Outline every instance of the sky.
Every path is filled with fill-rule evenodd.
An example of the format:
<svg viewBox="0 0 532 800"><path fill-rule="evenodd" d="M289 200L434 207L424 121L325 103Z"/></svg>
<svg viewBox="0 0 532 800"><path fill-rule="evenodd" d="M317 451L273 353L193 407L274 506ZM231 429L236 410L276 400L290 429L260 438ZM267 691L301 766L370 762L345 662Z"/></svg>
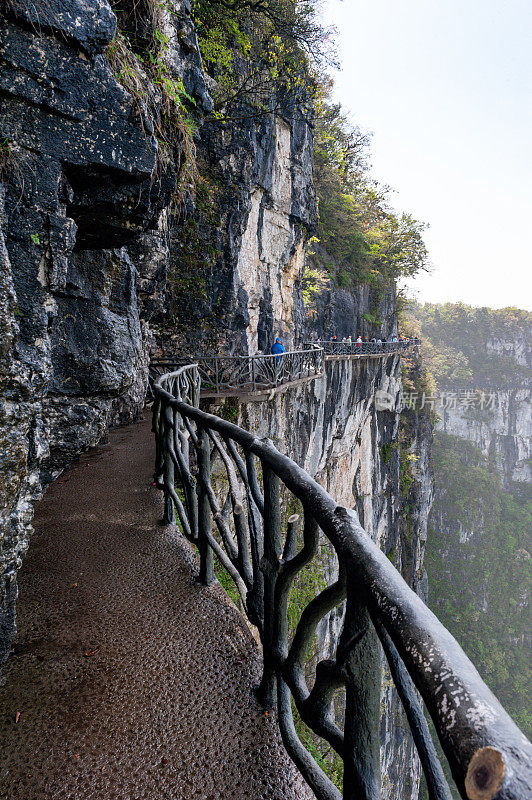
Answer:
<svg viewBox="0 0 532 800"><path fill-rule="evenodd" d="M432 266L431 274L416 277L410 293L423 302L459 302L496 308L507 306L532 309L532 3L528 0L326 0L323 11L326 21L337 26L341 70L335 74L335 95L359 126L373 132L372 159L374 177L394 187L393 204L397 210L406 211L431 226L425 235Z"/></svg>

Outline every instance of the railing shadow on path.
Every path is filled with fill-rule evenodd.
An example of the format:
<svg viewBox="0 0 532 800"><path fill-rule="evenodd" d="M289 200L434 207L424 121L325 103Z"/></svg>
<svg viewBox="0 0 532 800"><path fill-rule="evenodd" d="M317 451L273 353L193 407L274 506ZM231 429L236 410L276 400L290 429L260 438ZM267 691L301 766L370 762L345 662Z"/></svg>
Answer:
<svg viewBox="0 0 532 800"><path fill-rule="evenodd" d="M284 746L319 800L378 800L380 796L379 751L380 654L377 642L382 646L422 764L431 800L450 800L451 795L435 750L418 695L428 709L461 797L471 800L527 800L532 792L532 747L504 710L453 637L413 591L361 527L354 512L341 506L294 461L280 453L269 439L260 439L234 424L199 409L200 369L191 363L159 378L154 386L153 428L156 441L155 479L165 498L165 523L177 521L184 535L197 546L200 556L200 581L209 585L214 579L214 556L234 581L248 619L259 630L263 651L263 677L258 693L264 708L275 708ZM316 558L321 534L327 539L338 557L339 578L314 596L301 612L293 633L289 636L288 601L291 587L300 572ZM337 788L302 744L294 724L293 705L303 722L343 760L343 791ZM337 607L343 611L343 624L333 658L319 660L308 687L308 652L321 620ZM345 717L340 726L334 712L334 696L345 689ZM286 494L299 502L302 513L287 515ZM225 498L220 497L218 464L226 471ZM216 461L218 480L214 489L211 469Z"/></svg>

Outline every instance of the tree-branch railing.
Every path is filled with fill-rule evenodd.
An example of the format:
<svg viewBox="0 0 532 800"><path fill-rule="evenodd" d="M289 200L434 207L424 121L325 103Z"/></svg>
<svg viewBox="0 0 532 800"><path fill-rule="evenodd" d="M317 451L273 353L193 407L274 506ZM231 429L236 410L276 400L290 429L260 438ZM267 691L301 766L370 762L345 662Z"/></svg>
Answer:
<svg viewBox="0 0 532 800"><path fill-rule="evenodd" d="M280 354L259 354L244 356L195 355L190 357L178 357L174 359L154 360L150 365L151 377L155 380L163 374L174 369L178 366L188 364L193 360L197 365L204 393L222 394L234 392L245 393L254 393L273 389L291 382L323 375L323 349L318 346L311 344L303 349L290 351Z"/></svg>
<svg viewBox="0 0 532 800"><path fill-rule="evenodd" d="M420 344L420 340L412 338L407 340L373 342L352 340L320 340L316 342L306 342L303 346L308 347L312 344L323 349L325 356L382 356L412 352Z"/></svg>
<svg viewBox="0 0 532 800"><path fill-rule="evenodd" d="M263 653L263 676L257 695L265 708L275 708L284 746L319 800L378 800L380 796L379 737L381 656L378 641L382 646L423 767L431 800L450 800L451 795L434 747L419 696L428 709L461 797L471 800L526 800L532 792L532 746L505 712L453 637L415 593L361 527L356 514L340 505L294 461L279 452L269 439L261 439L234 424L199 409L199 367L192 363L159 378L154 387L153 429L156 441L155 481L164 492L166 524L177 520L185 537L197 546L200 558L200 580L207 585L215 579L214 557L231 576L241 597L243 609L260 634ZM290 590L300 571L316 559L321 537L333 547L338 560L338 580L317 593L300 612L295 627L289 633L288 604ZM293 705L304 723L343 760L343 789L338 789L299 740L294 722ZM308 653L321 621L339 606L344 620L333 657L317 661L309 675ZM345 716L340 725L333 707L338 690L345 690ZM285 494L298 500L303 513L286 515L294 507L284 501ZM220 490L220 465L226 477Z"/></svg>

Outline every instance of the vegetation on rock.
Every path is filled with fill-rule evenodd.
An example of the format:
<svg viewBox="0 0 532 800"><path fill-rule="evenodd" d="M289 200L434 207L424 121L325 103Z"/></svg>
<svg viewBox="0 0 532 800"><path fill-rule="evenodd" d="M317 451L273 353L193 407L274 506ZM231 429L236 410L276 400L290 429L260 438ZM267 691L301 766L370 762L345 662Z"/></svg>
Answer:
<svg viewBox="0 0 532 800"><path fill-rule="evenodd" d="M532 350L532 313L515 308L493 309L484 307L478 308L459 303L433 304L420 304L414 301L409 301L404 304L402 315L405 332L422 337L424 362L439 387L481 387L511 388L527 384L530 379L529 367L517 363L509 343L520 339L526 351Z"/></svg>
<svg viewBox="0 0 532 800"><path fill-rule="evenodd" d="M369 149L371 136L352 124L340 105L332 103L328 98L329 90L325 88L316 104L316 124L314 134L314 177L319 206L318 239L330 259L328 268L337 285L346 286L368 283L377 290L393 285L401 277L412 276L428 266L428 255L422 236L426 226L408 214L395 212L390 205L391 188L380 184L371 176Z"/></svg>
<svg viewBox="0 0 532 800"><path fill-rule="evenodd" d="M196 102L185 90L182 79L176 75L171 65L169 36L165 31L164 16L172 11L168 0L141 0L130 7L118 0L112 3L118 19L118 28L113 40L106 49L105 56L115 77L124 87L134 100L138 115L145 125L153 124L158 144L158 167L160 172L165 171L170 164L176 175L176 187L174 193L174 205L181 203L186 193L193 193L197 177L194 137L197 133L197 125L190 113L190 108L195 106ZM148 112L150 124L145 119Z"/></svg>
<svg viewBox="0 0 532 800"><path fill-rule="evenodd" d="M205 68L214 80L215 115L223 120L290 109L304 101L309 102L317 89L320 75L334 62L333 31L322 27L318 17L318 3L313 0L298 3L290 0L196 0L193 4L193 15Z"/></svg>
<svg viewBox="0 0 532 800"><path fill-rule="evenodd" d="M429 577L430 605L440 619L459 641L490 687L527 736L532 735L532 711L529 694L532 674L526 617L530 607L532 499L524 486L515 484L511 492L505 489L496 467L471 443L459 437L436 432L433 448L433 461L436 478L435 500L429 521L428 542L425 563Z"/></svg>

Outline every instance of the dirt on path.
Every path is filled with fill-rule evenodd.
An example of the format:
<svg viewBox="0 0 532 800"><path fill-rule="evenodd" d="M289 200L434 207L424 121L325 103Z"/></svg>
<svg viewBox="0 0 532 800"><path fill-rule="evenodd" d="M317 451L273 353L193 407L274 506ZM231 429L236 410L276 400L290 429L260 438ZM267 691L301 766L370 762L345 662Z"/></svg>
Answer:
<svg viewBox="0 0 532 800"><path fill-rule="evenodd" d="M285 753L275 720L261 711L252 692L260 677L260 653L250 631L219 586L207 588L195 584L196 565L194 553L175 528L157 526L162 510L161 494L152 487L153 447L148 421L112 432L109 444L81 457L79 464L60 476L36 507L35 532L19 578L18 634L0 694L0 800L288 800L313 798Z"/></svg>

